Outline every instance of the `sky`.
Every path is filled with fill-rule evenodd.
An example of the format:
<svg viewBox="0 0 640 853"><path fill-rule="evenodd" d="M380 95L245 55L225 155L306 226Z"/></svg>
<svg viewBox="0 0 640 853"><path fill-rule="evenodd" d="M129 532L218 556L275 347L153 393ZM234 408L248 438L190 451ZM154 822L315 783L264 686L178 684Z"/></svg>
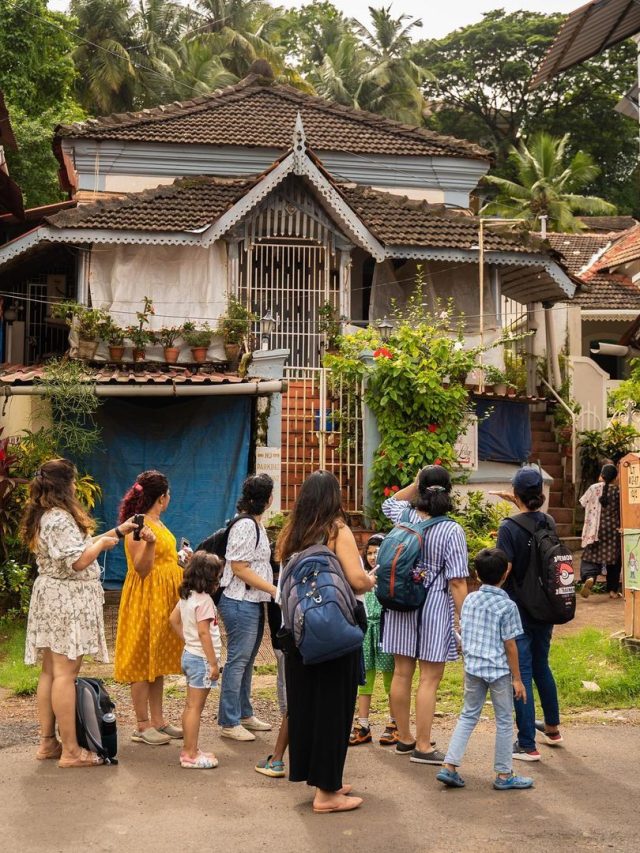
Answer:
<svg viewBox="0 0 640 853"><path fill-rule="evenodd" d="M423 20L423 28L416 31L417 38L439 38L456 29L479 21L483 13L498 8L503 8L508 12L522 10L548 13L555 12L567 13L583 5L586 0L444 0L440 3L426 3L422 0L396 0L390 4L395 15L406 14ZM335 6L342 10L345 15L356 18L367 25L369 21L368 12L369 5L380 6L389 4L390 0L333 0ZM68 7L68 0L49 0L49 7L53 9L64 10ZM289 8L304 5L298 0L276 0L275 5L282 5Z"/></svg>

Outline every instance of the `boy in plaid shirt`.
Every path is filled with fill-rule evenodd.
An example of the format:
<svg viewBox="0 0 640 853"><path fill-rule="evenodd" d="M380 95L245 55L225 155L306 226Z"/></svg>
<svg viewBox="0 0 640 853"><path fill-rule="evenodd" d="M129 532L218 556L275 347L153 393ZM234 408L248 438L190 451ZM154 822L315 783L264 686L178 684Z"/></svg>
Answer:
<svg viewBox="0 0 640 853"><path fill-rule="evenodd" d="M520 677L516 639L523 631L517 606L501 588L508 576L508 559L502 550L495 548L482 550L476 557L475 568L482 585L479 590L466 596L461 613L462 646L465 672L464 706L449 746L442 769L435 777L448 787L462 787L466 784L456 769L460 766L469 739L478 722L489 690L494 710L496 723L495 776L493 787L498 790L521 789L533 787L533 779L514 775L512 771L513 717L513 695L526 701L525 689Z"/></svg>

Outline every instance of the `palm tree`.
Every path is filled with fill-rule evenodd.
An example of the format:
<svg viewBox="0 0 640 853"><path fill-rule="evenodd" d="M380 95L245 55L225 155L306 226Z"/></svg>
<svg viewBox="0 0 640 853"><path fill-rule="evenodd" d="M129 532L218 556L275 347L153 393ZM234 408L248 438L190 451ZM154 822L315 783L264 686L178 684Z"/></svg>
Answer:
<svg viewBox="0 0 640 853"><path fill-rule="evenodd" d="M349 107L360 108L359 97L363 81L369 70L366 56L359 43L353 35L345 34L341 39L326 47L326 51L316 69L309 74L309 79L318 94L327 99Z"/></svg>
<svg viewBox="0 0 640 853"><path fill-rule="evenodd" d="M508 159L515 172L518 180L510 180L494 175L487 175L484 180L499 191L497 197L483 206L480 213L487 216L493 215L523 220L530 230L537 230L539 216L547 216L547 228L551 231L574 233L584 230L585 226L576 218L575 214L592 215L609 215L617 213L615 206L597 197L575 194L589 185L599 173L599 168L588 153L579 150L569 161L566 151L569 140L568 134L559 139L545 132L538 132L526 143L522 141L518 148L512 147Z"/></svg>
<svg viewBox="0 0 640 853"><path fill-rule="evenodd" d="M225 57L215 53L210 42L211 37L208 32L200 36L189 40L184 40L175 53L175 64L173 68L174 89L169 94L169 99L183 100L201 94L206 94L217 89L237 82L237 77L226 68L224 62Z"/></svg>

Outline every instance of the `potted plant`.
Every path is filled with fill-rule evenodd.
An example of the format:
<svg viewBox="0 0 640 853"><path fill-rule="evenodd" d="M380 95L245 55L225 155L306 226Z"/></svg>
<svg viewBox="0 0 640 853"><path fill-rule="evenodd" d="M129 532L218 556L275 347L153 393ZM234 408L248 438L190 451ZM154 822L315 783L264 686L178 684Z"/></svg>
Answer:
<svg viewBox="0 0 640 853"><path fill-rule="evenodd" d="M153 306L153 301L146 295L143 299L143 307L142 311L136 312L138 322L137 326L130 326L125 329L126 337L133 343L133 358L134 362L144 361L146 354L146 345L156 342L156 336L150 329L145 328L149 323L149 317L155 313Z"/></svg>
<svg viewBox="0 0 640 853"><path fill-rule="evenodd" d="M110 316L101 331L101 338L107 342L109 351L109 357L111 361L122 361L125 347L125 330L116 324Z"/></svg>
<svg viewBox="0 0 640 853"><path fill-rule="evenodd" d="M162 345L164 354L165 361L171 364L176 363L180 352L180 348L175 346L175 342L183 333L183 326L175 327L163 327L159 332L157 336L158 342Z"/></svg>
<svg viewBox="0 0 640 853"><path fill-rule="evenodd" d="M100 332L108 316L103 310L85 306L73 301L66 301L53 305L52 310L52 317L66 320L70 328L75 328L78 333L78 358L90 360L95 356L100 337Z"/></svg>
<svg viewBox="0 0 640 853"><path fill-rule="evenodd" d="M495 394L499 396L505 396L507 392L507 386L508 386L506 374L498 368L489 364L485 369L485 379L488 385L491 385Z"/></svg>
<svg viewBox="0 0 640 853"><path fill-rule="evenodd" d="M202 363L206 361L207 351L211 343L214 332L206 321L199 329L190 320L184 324L182 335L188 346L190 346L193 359L195 363Z"/></svg>
<svg viewBox="0 0 640 853"><path fill-rule="evenodd" d="M326 350L333 353L337 347L337 341L341 331L341 323L343 319L339 316L335 307L331 302L325 301L318 309L318 333L326 335Z"/></svg>
<svg viewBox="0 0 640 853"><path fill-rule="evenodd" d="M524 359L521 355L506 351L505 354L505 377L507 382L508 388L507 392L508 396L525 395L527 390L527 371Z"/></svg>
<svg viewBox="0 0 640 853"><path fill-rule="evenodd" d="M245 352L249 350L248 341L252 323L257 321L256 315L251 312L234 295L229 295L226 315L220 316L218 328L223 340L226 358L231 366L237 366L243 344Z"/></svg>

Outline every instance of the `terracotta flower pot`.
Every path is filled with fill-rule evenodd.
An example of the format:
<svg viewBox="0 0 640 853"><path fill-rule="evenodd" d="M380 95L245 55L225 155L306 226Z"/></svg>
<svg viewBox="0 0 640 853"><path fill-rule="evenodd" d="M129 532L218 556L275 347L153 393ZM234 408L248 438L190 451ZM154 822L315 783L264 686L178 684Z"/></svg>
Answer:
<svg viewBox="0 0 640 853"><path fill-rule="evenodd" d="M146 355L146 351L143 347L142 349L134 347L132 353L134 362L141 362L145 361Z"/></svg>
<svg viewBox="0 0 640 853"><path fill-rule="evenodd" d="M93 341L79 340L78 345L78 358L90 360L94 358L98 345L98 341Z"/></svg>
<svg viewBox="0 0 640 853"><path fill-rule="evenodd" d="M505 396L507 392L507 387L505 383L499 383L494 385L494 393L498 396Z"/></svg>
<svg viewBox="0 0 640 853"><path fill-rule="evenodd" d="M124 351L125 347L123 346L109 345L109 357L111 361L120 361L123 359Z"/></svg>
<svg viewBox="0 0 640 853"><path fill-rule="evenodd" d="M230 367L233 368L237 367L239 361L240 353L240 344L236 343L225 343L224 346L225 355Z"/></svg>
<svg viewBox="0 0 640 853"><path fill-rule="evenodd" d="M192 347L191 350L193 361L197 363L202 363L206 361L206 357L208 348L206 345L202 347Z"/></svg>
<svg viewBox="0 0 640 853"><path fill-rule="evenodd" d="M176 363L178 359L180 351L179 347L164 347L164 357L166 362L172 364Z"/></svg>

